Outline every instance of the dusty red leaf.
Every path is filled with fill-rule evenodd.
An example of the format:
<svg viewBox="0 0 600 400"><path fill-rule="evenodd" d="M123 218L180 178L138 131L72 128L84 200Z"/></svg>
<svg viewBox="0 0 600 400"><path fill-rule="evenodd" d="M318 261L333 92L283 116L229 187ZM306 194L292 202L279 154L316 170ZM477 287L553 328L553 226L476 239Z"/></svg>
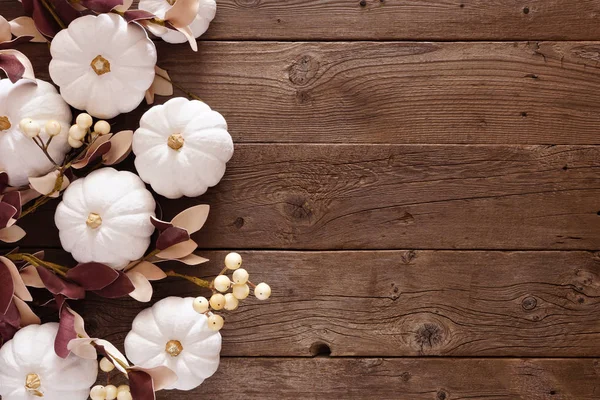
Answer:
<svg viewBox="0 0 600 400"><path fill-rule="evenodd" d="M98 13L107 13L116 7L123 4L123 0L81 0L77 3L88 9Z"/></svg>
<svg viewBox="0 0 600 400"><path fill-rule="evenodd" d="M102 297L109 298L116 298L123 297L129 294L135 290L135 288L133 284L127 275L119 271L116 271L119 275L117 279L112 283L106 287L100 290L98 290L93 292L97 294Z"/></svg>
<svg viewBox="0 0 600 400"><path fill-rule="evenodd" d="M104 264L93 262L87 263L79 264L67 272L67 278L79 284L86 290L94 291L103 289L115 281L119 276L118 272Z"/></svg>
<svg viewBox="0 0 600 400"><path fill-rule="evenodd" d="M14 288L13 289L15 297L17 297L25 301L32 301L33 299L30 293L22 279L16 266L11 260L5 257L0 256L0 263L4 265L8 269L11 274Z"/></svg>
<svg viewBox="0 0 600 400"><path fill-rule="evenodd" d="M22 279L26 286L38 288L43 288L45 287L42 281L36 268L31 265L29 265L20 270L20 274Z"/></svg>
<svg viewBox="0 0 600 400"><path fill-rule="evenodd" d="M10 220L13 219L18 212L17 208L8 203L2 202L0 202L0 229L4 228L8 225Z"/></svg>
<svg viewBox="0 0 600 400"><path fill-rule="evenodd" d="M151 19L156 17L155 15L147 11L141 10L129 10L131 11L126 11L124 14L124 18L125 18L127 22L132 22L142 20L146 20Z"/></svg>
<svg viewBox="0 0 600 400"><path fill-rule="evenodd" d="M91 162L97 159L105 154L110 150L111 146L110 139L113 135L103 135L96 140L88 149L85 154L81 159L76 162L72 164L72 168L76 169L80 169L85 167Z"/></svg>
<svg viewBox="0 0 600 400"><path fill-rule="evenodd" d="M17 211L13 218L18 219L21 213L21 195L19 191L12 191L14 192L9 192L5 194L2 198L2 203L6 203L9 204L14 207ZM1 224L0 222L0 226L2 226Z"/></svg>
<svg viewBox="0 0 600 400"><path fill-rule="evenodd" d="M174 225L169 222L163 221L154 217L155 216L151 216L150 219L151 219L151 223L161 232L167 229L167 228L174 227L172 226Z"/></svg>
<svg viewBox="0 0 600 400"><path fill-rule="evenodd" d="M41 0L23 0L23 2L27 15L32 17L36 27L40 33L47 37L53 37L62 29L58 24L52 15L43 4ZM82 15L72 7L67 0L46 0L60 19L68 26L74 19L75 19Z"/></svg>
<svg viewBox="0 0 600 400"><path fill-rule="evenodd" d="M9 41L0 43L0 50L11 49L20 44L26 43L30 42L33 38L33 36L21 36Z"/></svg>
<svg viewBox="0 0 600 400"><path fill-rule="evenodd" d="M0 314L0 319L9 324L13 326L18 328L20 325L20 314L16 305L12 299L9 305L4 313Z"/></svg>
<svg viewBox="0 0 600 400"><path fill-rule="evenodd" d="M132 398L138 400L154 400L155 398L154 386L152 377L146 372L139 370L130 370L128 374L129 382Z"/></svg>
<svg viewBox="0 0 600 400"><path fill-rule="evenodd" d="M68 298L73 299L81 299L85 297L85 289L74 283L68 282L59 277L45 268L43 267L37 267L37 270L40 277L46 288L54 295L63 295Z"/></svg>
<svg viewBox="0 0 600 400"><path fill-rule="evenodd" d="M14 284L13 280L12 275L9 269L4 263L0 262L0 314L6 314L11 306L14 293Z"/></svg>
<svg viewBox="0 0 600 400"><path fill-rule="evenodd" d="M8 182L9 182L8 174L6 172L2 171L0 173L0 194L4 192L5 189L9 186Z"/></svg>
<svg viewBox="0 0 600 400"><path fill-rule="evenodd" d="M69 311L68 307L61 307L60 316L59 327L56 338L54 344L54 349L57 355L62 358L66 358L70 352L67 347L69 342L73 339L77 338L77 333L75 329L75 316Z"/></svg>
<svg viewBox="0 0 600 400"><path fill-rule="evenodd" d="M164 230L159 236L157 240L156 245L157 249L162 250L166 249L176 244L184 242L190 239L188 232L184 229L173 226Z"/></svg>
<svg viewBox="0 0 600 400"><path fill-rule="evenodd" d="M4 54L0 53L0 69L4 71L12 83L16 83L20 79L22 78L25 72L25 66L21 62L15 55L9 54Z"/></svg>
<svg viewBox="0 0 600 400"><path fill-rule="evenodd" d="M177 376L174 371L165 366L160 366L152 368L142 368L134 366L129 370L142 371L150 375L153 381L154 391L158 391L164 389L165 387L172 386L177 380Z"/></svg>

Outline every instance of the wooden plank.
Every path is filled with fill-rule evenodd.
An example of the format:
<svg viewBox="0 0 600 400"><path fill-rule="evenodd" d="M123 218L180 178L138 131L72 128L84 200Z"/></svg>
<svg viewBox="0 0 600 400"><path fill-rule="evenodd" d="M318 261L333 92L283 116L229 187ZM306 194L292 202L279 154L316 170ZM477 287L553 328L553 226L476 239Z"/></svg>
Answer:
<svg viewBox="0 0 600 400"><path fill-rule="evenodd" d="M348 43L200 42L200 52L195 54L186 46L159 45L159 65L169 70L172 78L198 95L226 117L236 143L264 142L343 143L512 143L535 144L600 144L597 128L600 124L600 95L599 42L487 43L386 43L372 42ZM23 47L31 57L40 76L45 76L49 59L47 46L31 45ZM127 116L125 126L135 128L145 107Z"/></svg>
<svg viewBox="0 0 600 400"><path fill-rule="evenodd" d="M600 146L550 146L350 145L238 145L225 177L220 184L198 199L185 198L173 201L158 198L167 220L185 208L200 203L211 204L211 213L206 226L194 236L202 248L307 249L573 249L594 250L600 248L600 174ZM59 247L58 235L53 225L54 204L21 221L29 235L20 244L26 246Z"/></svg>
<svg viewBox="0 0 600 400"><path fill-rule="evenodd" d="M525 0L451 0L412 1L380 0L219 0L216 18L203 38L222 40L274 39L281 40L483 40L597 40L600 35L597 19L600 12L600 6L597 1ZM1 0L0 5L1 14L9 19L22 15L22 7L15 0Z"/></svg>
<svg viewBox="0 0 600 400"><path fill-rule="evenodd" d="M290 399L338 399L419 400L483 399L490 400L597 400L600 387L600 361L596 359L396 359L385 358L341 359L317 358L313 359L274 358L224 358L217 373L191 392L157 392L157 400L194 400L198 398L259 399L285 400Z"/></svg>
<svg viewBox="0 0 600 400"><path fill-rule="evenodd" d="M330 352L332 356L448 356L597 357L600 351L600 253L582 252L373 251L341 252L243 251L244 263L253 283L268 282L273 290L272 298L264 303L252 298L245 300L237 311L223 314L225 319L223 356L311 356ZM91 296L84 302L87 331L94 337L102 337L121 344L135 316L150 304L137 303L131 299L111 300ZM180 278L155 282L154 301L169 296L209 296L207 292ZM226 252L199 252L212 260L209 264L193 268L181 266L179 272L208 277L219 272Z"/></svg>

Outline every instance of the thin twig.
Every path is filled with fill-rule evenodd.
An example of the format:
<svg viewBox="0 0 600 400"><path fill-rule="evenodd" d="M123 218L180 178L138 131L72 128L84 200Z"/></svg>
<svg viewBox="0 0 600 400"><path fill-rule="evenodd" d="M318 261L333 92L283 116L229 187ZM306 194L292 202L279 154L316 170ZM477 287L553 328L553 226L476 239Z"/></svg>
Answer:
<svg viewBox="0 0 600 400"><path fill-rule="evenodd" d="M158 73L155 75L165 80L181 91L189 97L189 98L203 102L204 102L200 97L188 91L178 84L172 80Z"/></svg>

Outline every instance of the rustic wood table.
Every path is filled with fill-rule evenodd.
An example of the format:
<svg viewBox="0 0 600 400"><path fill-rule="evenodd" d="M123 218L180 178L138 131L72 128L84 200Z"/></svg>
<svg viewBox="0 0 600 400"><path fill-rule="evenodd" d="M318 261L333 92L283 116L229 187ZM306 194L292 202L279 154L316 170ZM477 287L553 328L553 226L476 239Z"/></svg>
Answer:
<svg viewBox="0 0 600 400"><path fill-rule="evenodd" d="M216 375L192 392L160 392L157 398L174 400L211 399L598 399L600 394L600 333L600 173L600 42L600 0L219 0L217 17L193 54L188 46L159 43L159 63L175 81L194 92L226 117L237 148L222 182L199 199L159 200L168 219L187 206L206 202L212 207L208 223L195 237L210 263L191 271L204 277L216 274L227 250L239 250L256 280L269 282L274 290L270 302L249 301L226 318L221 366ZM130 299L108 300L90 296L84 310L90 333L121 344L135 315L146 306ZM62 258L57 230L38 227L51 225L53 206L23 220L28 235L21 246L47 249L47 259ZM199 296L196 286L172 279L157 282L154 301L168 295ZM40 77L47 78L48 48L43 45L27 45L24 51L32 58ZM17 0L1 0L1 13L9 19L22 14ZM134 128L145 108L116 122Z"/></svg>

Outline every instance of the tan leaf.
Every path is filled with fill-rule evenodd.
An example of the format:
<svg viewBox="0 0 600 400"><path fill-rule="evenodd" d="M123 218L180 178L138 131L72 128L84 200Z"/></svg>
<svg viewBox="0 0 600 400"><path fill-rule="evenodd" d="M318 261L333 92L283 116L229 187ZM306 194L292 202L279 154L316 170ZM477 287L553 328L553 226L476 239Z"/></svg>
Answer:
<svg viewBox="0 0 600 400"><path fill-rule="evenodd" d="M158 37L165 35L169 30L169 28L164 27L164 26L153 23L147 20L140 20L142 21L137 21L141 24L150 32L154 35Z"/></svg>
<svg viewBox="0 0 600 400"><path fill-rule="evenodd" d="M179 261L188 265L198 265L209 261L209 259L204 258L197 255L193 253L190 254L184 257L178 259L178 262Z"/></svg>
<svg viewBox="0 0 600 400"><path fill-rule="evenodd" d="M151 281L164 279L167 276L162 269L151 263L147 261L141 261L127 272L137 272L143 275L147 279Z"/></svg>
<svg viewBox="0 0 600 400"><path fill-rule="evenodd" d="M84 319L76 312L70 308L68 306L67 310L74 316L74 329L78 336L83 337L89 337L89 336L85 330L85 326Z"/></svg>
<svg viewBox="0 0 600 400"><path fill-rule="evenodd" d="M69 183L69 179L63 175L59 177L60 174L58 170L55 170L41 177L30 177L29 179L30 185L33 189L42 194L54 198L59 196L60 192L68 187ZM61 185L58 191L55 190L58 183L58 179L62 179Z"/></svg>
<svg viewBox="0 0 600 400"><path fill-rule="evenodd" d="M153 382L154 390L157 391L162 390L166 387L171 386L177 381L177 376L174 371L165 366L160 366L152 368L142 368L133 366L131 369L145 372L151 376Z"/></svg>
<svg viewBox="0 0 600 400"><path fill-rule="evenodd" d="M138 272L134 271L130 271L125 274L128 276L135 288L133 292L129 293L129 296L140 302L148 302L152 299L153 290L152 286L149 281L145 276Z"/></svg>
<svg viewBox="0 0 600 400"><path fill-rule="evenodd" d="M117 133L113 135L110 139L111 146L109 151L102 156L103 160L103 164L108 165L113 165L118 163L122 161L130 154L132 146L133 132L132 130L125 130Z"/></svg>
<svg viewBox="0 0 600 400"><path fill-rule="evenodd" d="M181 32L187 39L193 51L196 52L198 51L198 46L195 38L189 26L185 26L183 27L176 27L177 31Z"/></svg>
<svg viewBox="0 0 600 400"><path fill-rule="evenodd" d="M12 277L14 286L14 294L19 298L24 301L32 301L33 299L22 278L17 268L13 262L9 259L5 257L0 256L0 260L8 269Z"/></svg>
<svg viewBox="0 0 600 400"><path fill-rule="evenodd" d="M207 220L210 209L210 205L199 205L187 209L181 212L174 217L170 222L175 226L185 229L190 235L200 230Z"/></svg>
<svg viewBox="0 0 600 400"><path fill-rule="evenodd" d="M88 338L76 338L69 341L66 348L76 355L82 358L96 360L97 358L97 352L95 348L92 344L94 339Z"/></svg>
<svg viewBox="0 0 600 400"><path fill-rule="evenodd" d="M200 0L177 0L173 6L166 12L164 19L171 23L174 27L179 28L188 27L195 19L198 13Z"/></svg>
<svg viewBox="0 0 600 400"><path fill-rule="evenodd" d="M41 324L41 320L39 318L31 309L25 302L16 296L13 296L13 300L20 314L21 320L21 328L30 325L37 324Z"/></svg>
<svg viewBox="0 0 600 400"><path fill-rule="evenodd" d="M11 27L8 21L1 15L0 16L0 43L5 42L11 41L12 37L11 32Z"/></svg>
<svg viewBox="0 0 600 400"><path fill-rule="evenodd" d="M167 71L155 65L155 72L156 74L152 86L154 93L161 96L169 96L173 95L173 86L170 81L170 77Z"/></svg>
<svg viewBox="0 0 600 400"><path fill-rule="evenodd" d="M24 54L19 51L12 49L7 49L3 50L0 50L0 53L5 54L11 55L17 58L21 63L25 69L22 78L31 80L35 82L35 76L34 72L33 67L30 61Z"/></svg>
<svg viewBox="0 0 600 400"><path fill-rule="evenodd" d="M145 93L145 98L146 102L148 105L152 105L154 102L154 93L152 89L152 87L150 87ZM155 78L156 80L156 77Z"/></svg>
<svg viewBox="0 0 600 400"><path fill-rule="evenodd" d="M40 277L35 267L31 265L28 265L22 269L21 268L20 274L23 281L26 286L37 288L44 288L45 286Z"/></svg>
<svg viewBox="0 0 600 400"><path fill-rule="evenodd" d="M35 199L41 196L41 194L35 190L33 189L25 189L20 191L21 197L21 204L22 206Z"/></svg>
<svg viewBox="0 0 600 400"><path fill-rule="evenodd" d="M193 252L197 247L197 243L190 239L184 242L176 244L158 253L157 257L164 259L171 260L178 259L187 256Z"/></svg>
<svg viewBox="0 0 600 400"><path fill-rule="evenodd" d="M18 241L22 239L26 234L26 233L23 229L16 225L11 226L0 230L0 241L7 243L13 243Z"/></svg>
<svg viewBox="0 0 600 400"><path fill-rule="evenodd" d="M33 19L30 17L23 16L15 19L9 22L11 30L13 35L17 37L24 36L30 36L34 38L30 42L46 43L47 41L43 35L39 32L35 26Z"/></svg>
<svg viewBox="0 0 600 400"><path fill-rule="evenodd" d="M133 0L124 0L122 5L117 5L119 6L114 7L114 10L121 11L119 12L124 12L128 10L131 6L133 2Z"/></svg>
<svg viewBox="0 0 600 400"><path fill-rule="evenodd" d="M105 150L108 145L102 146L106 143L112 138L112 134L108 134L97 137L93 142L86 151L85 155L75 162L71 164L74 169L79 169L86 167L98 149L100 152L104 151L106 152L110 150ZM103 146L102 149L99 148Z"/></svg>
<svg viewBox="0 0 600 400"><path fill-rule="evenodd" d="M94 339L95 343L104 347L105 351L107 352L107 356L115 366L118 370L126 374L127 373L126 369L120 364L122 363L128 367L126 368L130 368L130 364L128 362L126 358L114 345L107 341L102 339ZM118 359L121 363L113 360Z"/></svg>

